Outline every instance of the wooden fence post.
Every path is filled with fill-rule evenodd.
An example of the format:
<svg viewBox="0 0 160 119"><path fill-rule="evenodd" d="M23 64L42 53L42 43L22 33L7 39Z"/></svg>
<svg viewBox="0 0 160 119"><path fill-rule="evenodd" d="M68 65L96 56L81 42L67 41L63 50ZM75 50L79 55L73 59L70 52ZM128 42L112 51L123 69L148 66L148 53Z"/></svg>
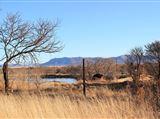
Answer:
<svg viewBox="0 0 160 119"><path fill-rule="evenodd" d="M86 84L85 79L86 81L85 72L85 59L83 59L83 94L86 98Z"/></svg>

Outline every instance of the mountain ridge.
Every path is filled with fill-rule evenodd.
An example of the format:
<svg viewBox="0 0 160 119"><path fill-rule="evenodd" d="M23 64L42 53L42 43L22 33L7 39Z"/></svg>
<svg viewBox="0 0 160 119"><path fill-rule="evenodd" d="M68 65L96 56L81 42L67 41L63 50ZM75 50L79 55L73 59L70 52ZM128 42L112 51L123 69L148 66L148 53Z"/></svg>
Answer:
<svg viewBox="0 0 160 119"><path fill-rule="evenodd" d="M41 67L45 66L43 67L52 66L72 66L79 65L83 62L82 61L83 58L88 59L94 61L96 61L96 59L112 59L118 63L116 64L124 64L125 56L126 55L120 55L122 56L114 57L110 57L106 58L102 57L65 57L57 58L53 58L46 62L45 63L37 64L37 66L43 66ZM31 65L16 64L9 64L10 67L20 67L29 66L33 66L30 64ZM0 68L1 67L4 65L0 64ZM34 67L34 64L33 65Z"/></svg>
<svg viewBox="0 0 160 119"><path fill-rule="evenodd" d="M55 58L51 59L47 62L41 64L41 66L67 66L74 65L78 65L82 63L82 59L85 58L86 59L90 59L94 61L95 60L99 58L104 59L112 59L118 63L116 64L123 64L124 62L125 56L123 55L116 57L103 58L105 57L69 57Z"/></svg>

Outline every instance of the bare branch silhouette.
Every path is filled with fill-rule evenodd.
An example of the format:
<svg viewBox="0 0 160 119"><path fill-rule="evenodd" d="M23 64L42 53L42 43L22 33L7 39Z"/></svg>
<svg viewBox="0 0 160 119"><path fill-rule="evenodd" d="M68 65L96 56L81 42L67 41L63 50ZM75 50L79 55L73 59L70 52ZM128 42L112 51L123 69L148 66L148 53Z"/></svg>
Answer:
<svg viewBox="0 0 160 119"><path fill-rule="evenodd" d="M8 87L8 63L13 62L13 61L17 63L21 62L22 61L28 61L28 59L31 59L32 61L37 59L37 54L42 53L55 53L61 51L63 48L60 41L58 41L55 39L56 29L58 25L58 21L54 23L46 20L40 20L35 23L32 23L24 22L19 14L9 14L3 22L0 27L0 42L2 50L4 54L4 56L1 60L5 61L4 62L3 67L3 71L5 83L5 90L7 93Z"/></svg>

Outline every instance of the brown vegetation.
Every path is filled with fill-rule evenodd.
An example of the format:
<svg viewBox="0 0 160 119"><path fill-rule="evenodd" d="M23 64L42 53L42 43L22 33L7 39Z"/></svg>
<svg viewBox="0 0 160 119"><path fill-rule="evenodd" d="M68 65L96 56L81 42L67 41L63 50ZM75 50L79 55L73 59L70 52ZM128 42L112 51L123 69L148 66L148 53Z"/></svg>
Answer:
<svg viewBox="0 0 160 119"><path fill-rule="evenodd" d="M11 96L0 95L0 118L4 118L2 119L9 118L31 118L29 119L36 118L79 118L83 119L94 118L94 119L101 118L123 119L135 119L137 118L154 119L158 118L154 113L149 105L145 102L142 103L138 105L136 105L134 101L127 97L121 99L119 98L114 98L112 97L104 99L94 98L79 98L75 100L76 97L60 96L56 96L55 98L51 97L24 94L22 95L9 95Z"/></svg>

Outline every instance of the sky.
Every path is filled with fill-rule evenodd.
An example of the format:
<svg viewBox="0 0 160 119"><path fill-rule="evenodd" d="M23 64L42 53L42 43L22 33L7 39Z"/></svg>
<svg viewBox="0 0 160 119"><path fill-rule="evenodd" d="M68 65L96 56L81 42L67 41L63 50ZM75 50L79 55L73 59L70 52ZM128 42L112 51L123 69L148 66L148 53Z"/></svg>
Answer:
<svg viewBox="0 0 160 119"><path fill-rule="evenodd" d="M24 20L31 21L35 21L40 18L49 20L53 21L58 19L60 22L56 36L57 40L59 40L63 43L65 47L60 53L52 54L43 54L39 56L40 62L45 62L53 58L57 57L109 57L123 55L129 52L130 49L139 46L143 46L147 44L156 40L160 40L160 1L156 1L142 0L137 2L134 0L130 1L110 0L90 0L86 1L78 0L80 1L62 0L57 1L51 0L0 0L0 20L4 19L7 13L14 13L19 12Z"/></svg>

